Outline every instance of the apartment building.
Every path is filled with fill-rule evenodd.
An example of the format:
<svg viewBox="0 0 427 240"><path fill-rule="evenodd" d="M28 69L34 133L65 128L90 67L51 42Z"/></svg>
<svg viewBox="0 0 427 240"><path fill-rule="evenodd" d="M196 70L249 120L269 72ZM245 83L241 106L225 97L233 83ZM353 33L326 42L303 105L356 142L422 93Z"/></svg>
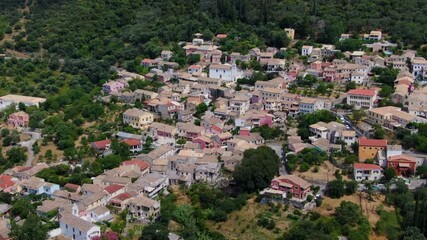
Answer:
<svg viewBox="0 0 427 240"><path fill-rule="evenodd" d="M377 90L365 89L353 89L348 92L347 93L347 104L352 105L354 105L356 109L364 108L368 108L369 109L373 108L377 101L377 97L378 92Z"/></svg>
<svg viewBox="0 0 427 240"><path fill-rule="evenodd" d="M366 180L367 181L373 181L381 179L382 175L382 169L380 166L373 164L359 163L355 163L353 167L353 171L354 179L359 182Z"/></svg>
<svg viewBox="0 0 427 240"><path fill-rule="evenodd" d="M152 113L135 108L131 109L127 109L123 114L123 123L131 126L135 128L139 128L142 129L152 123L154 119L154 115Z"/></svg>

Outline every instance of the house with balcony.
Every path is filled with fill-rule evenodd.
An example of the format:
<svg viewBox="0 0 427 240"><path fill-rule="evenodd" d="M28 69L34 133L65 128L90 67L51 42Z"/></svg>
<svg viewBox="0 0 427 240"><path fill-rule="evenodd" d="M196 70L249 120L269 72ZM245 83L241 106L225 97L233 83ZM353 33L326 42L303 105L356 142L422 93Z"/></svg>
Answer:
<svg viewBox="0 0 427 240"><path fill-rule="evenodd" d="M399 176L408 177L414 175L416 170L417 164L417 162L415 158L404 154L399 155L389 156L387 159L387 168L391 168L395 170L396 174Z"/></svg>
<svg viewBox="0 0 427 240"><path fill-rule="evenodd" d="M380 166L374 164L360 163L355 163L353 166L353 172L354 178L357 182L366 181L374 181L379 180L381 179L383 170Z"/></svg>
<svg viewBox="0 0 427 240"><path fill-rule="evenodd" d="M132 153L133 154L140 152L144 149L143 144L143 142L135 139L126 139L121 142L123 142L129 146L130 150Z"/></svg>
<svg viewBox="0 0 427 240"><path fill-rule="evenodd" d="M160 202L156 200L148 198L143 195L139 195L139 196L134 197L127 200L126 208L130 217L133 218L137 219L139 221L153 222L160 217Z"/></svg>
<svg viewBox="0 0 427 240"><path fill-rule="evenodd" d="M153 122L155 116L151 113L140 109L134 108L133 109L129 109L124 112L123 115L123 123L131 126L135 128L143 129Z"/></svg>
<svg viewBox="0 0 427 240"><path fill-rule="evenodd" d="M127 189L129 192L134 191L145 196L149 198L153 198L157 196L159 194L165 189L166 189L169 184L169 180L168 176L157 173L151 173L147 174L144 174L146 175L140 177L134 182L127 186Z"/></svg>
<svg viewBox="0 0 427 240"><path fill-rule="evenodd" d="M270 188L274 190L280 191L283 198L287 198L287 193L291 193L293 198L302 199L306 199L306 198L310 193L312 184L311 184L305 180L297 176L293 175L281 175L281 176L274 178L271 182Z"/></svg>
<svg viewBox="0 0 427 240"><path fill-rule="evenodd" d="M302 98L300 102L299 103L299 112L302 113L312 113L316 111L324 109L324 103L323 101L319 99L306 97L307 98Z"/></svg>
<svg viewBox="0 0 427 240"><path fill-rule="evenodd" d="M9 115L7 122L9 126L14 127L19 127L24 128L22 127L27 127L29 123L29 115L26 113L22 111L18 111L20 112L16 112Z"/></svg>
<svg viewBox="0 0 427 240"><path fill-rule="evenodd" d="M353 105L356 109L365 108L371 109L372 108L377 104L378 94L378 90L370 89L353 89L347 92L347 99L346 101L348 105Z"/></svg>
<svg viewBox="0 0 427 240"><path fill-rule="evenodd" d="M46 183L44 179L36 177L30 177L29 179L21 180L23 181L17 183L17 192L21 192L24 194L31 194L38 195L43 194L52 195L54 191L59 190L60 186L59 185L47 182Z"/></svg>

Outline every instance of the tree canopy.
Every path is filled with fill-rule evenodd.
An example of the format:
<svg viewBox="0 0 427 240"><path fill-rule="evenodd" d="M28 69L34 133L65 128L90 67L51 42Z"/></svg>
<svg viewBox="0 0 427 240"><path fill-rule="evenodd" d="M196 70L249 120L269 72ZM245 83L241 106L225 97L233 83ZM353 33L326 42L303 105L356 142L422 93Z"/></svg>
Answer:
<svg viewBox="0 0 427 240"><path fill-rule="evenodd" d="M271 182L274 176L278 174L279 166L279 158L274 150L266 146L262 146L255 149L249 149L244 152L244 156L240 165L236 169L233 173L234 180L239 187L245 192L254 192L262 189L268 186Z"/></svg>

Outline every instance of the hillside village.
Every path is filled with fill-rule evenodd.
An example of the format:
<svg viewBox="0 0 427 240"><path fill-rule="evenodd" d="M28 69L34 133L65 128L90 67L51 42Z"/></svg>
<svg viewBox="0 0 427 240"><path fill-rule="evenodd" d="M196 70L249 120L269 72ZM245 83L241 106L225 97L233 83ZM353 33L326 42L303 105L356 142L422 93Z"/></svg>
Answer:
<svg viewBox="0 0 427 240"><path fill-rule="evenodd" d="M93 110L90 121L82 121L79 136L71 140L59 133L66 125L55 125L56 119L36 116L34 112L52 105L52 100L9 93L0 97L0 110L5 111L1 134L8 162L19 154L15 163L4 168L0 177L1 199L8 195L38 203L34 212L51 225L47 236L52 239L107 239L107 234L116 234L124 239L131 239L130 225L154 226L163 220L165 198L203 187L215 189L232 189L239 188L253 194L245 200L256 199L262 207L277 204L285 205L301 215L319 212L322 205L348 194L376 201L403 184L411 191L426 184L427 168L427 86L427 60L410 49L400 50L380 30L358 35L343 33L340 39L341 45L356 38L364 42L358 50L341 52L335 45L314 44L302 46L296 38L294 28L283 28L291 42L288 47L253 48L246 52L229 52L221 50L228 37L228 33L219 33L207 40L201 33L195 33L192 42L180 42L180 53L164 48L157 57L140 59L138 67L144 71L133 72L123 67L111 66L114 77L98 86L96 95L90 102L108 107L108 115L98 119L96 108L63 113L70 116ZM9 239L11 221L20 222L16 202L1 203L0 239ZM254 172L265 170L248 167L249 161L257 157L256 161L277 160L267 183ZM168 239L187 239L178 228L170 227L167 231ZM177 53L188 59L184 65L174 61ZM66 141L71 141L73 151L67 150ZM342 233L341 239L350 239L348 234ZM47 147L54 145L54 156ZM25 133L30 140L20 140ZM105 130L96 129L97 125L104 126ZM244 174L247 179L239 179ZM425 215L427 210L419 210ZM261 168L269 169L260 163Z"/></svg>

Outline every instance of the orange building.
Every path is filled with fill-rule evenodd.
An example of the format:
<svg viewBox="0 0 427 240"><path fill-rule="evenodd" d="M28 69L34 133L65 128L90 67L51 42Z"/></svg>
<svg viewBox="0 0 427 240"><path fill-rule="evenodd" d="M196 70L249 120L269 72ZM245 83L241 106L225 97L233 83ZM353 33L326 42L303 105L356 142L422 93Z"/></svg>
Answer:
<svg viewBox="0 0 427 240"><path fill-rule="evenodd" d="M396 172L398 176L404 176L406 177L414 174L416 169L416 159L412 157L405 155L401 154L403 155L397 155L388 157L387 162L387 167L389 168L393 168Z"/></svg>
<svg viewBox="0 0 427 240"><path fill-rule="evenodd" d="M360 138L359 141L359 146L358 151L359 161L363 162L367 160L368 159L375 159L377 156L379 151L386 151L387 145L387 140L369 139L364 138Z"/></svg>

